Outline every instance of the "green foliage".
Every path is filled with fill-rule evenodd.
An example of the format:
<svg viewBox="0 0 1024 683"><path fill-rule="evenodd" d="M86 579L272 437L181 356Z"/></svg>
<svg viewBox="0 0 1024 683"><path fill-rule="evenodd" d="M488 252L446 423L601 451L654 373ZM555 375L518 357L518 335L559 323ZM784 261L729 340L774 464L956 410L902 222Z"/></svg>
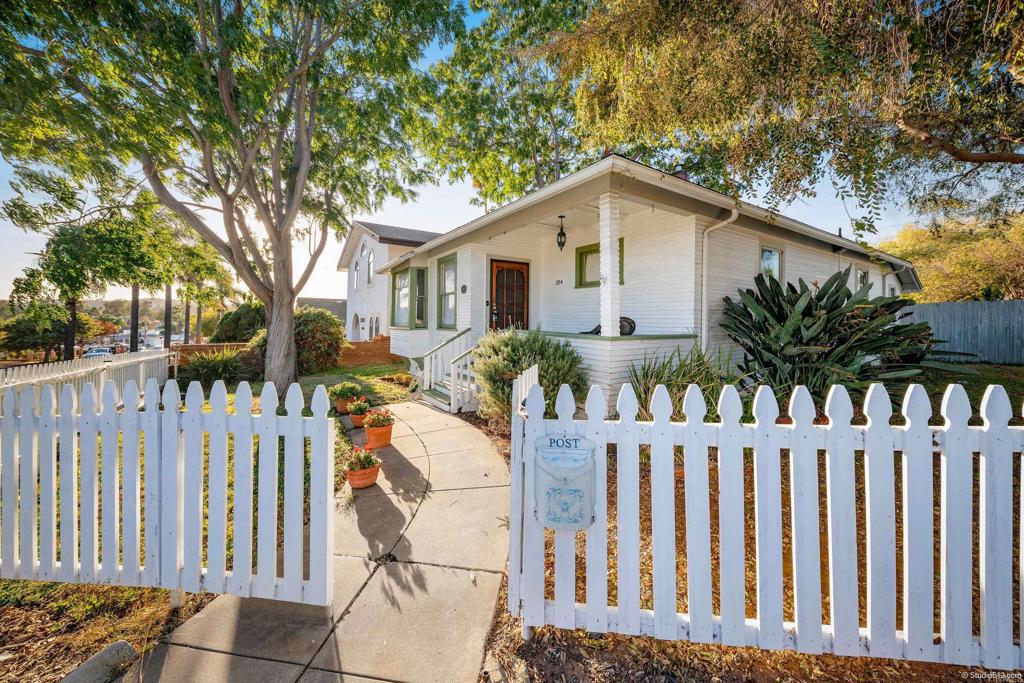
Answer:
<svg viewBox="0 0 1024 683"><path fill-rule="evenodd" d="M328 387L328 395L331 400L344 399L349 400L359 397L363 392L362 387L358 384L354 382L341 382Z"/></svg>
<svg viewBox="0 0 1024 683"><path fill-rule="evenodd" d="M539 364L539 380L544 392L548 412L552 412L557 392L562 384L568 384L577 398L582 400L587 389L587 377L581 366L582 357L569 343L546 336L537 331L521 332L513 330L491 331L481 339L475 352L473 368L481 389L479 414L496 425L505 425L510 419L512 383L517 376L534 364Z"/></svg>
<svg viewBox="0 0 1024 683"><path fill-rule="evenodd" d="M1017 215L998 225L986 225L978 221L941 221L927 227L906 226L894 237L880 244L880 249L914 263L923 285L922 291L905 295L921 303L968 300L1024 299L1024 215Z"/></svg>
<svg viewBox="0 0 1024 683"><path fill-rule="evenodd" d="M881 216L883 199L908 197L918 210L1009 215L1024 209L1024 51L1021 31L1024 3L957 0L946 2L820 2L810 0L765 4L747 1L664 2L660 0L597 2L579 30L558 40L556 50L566 80L578 80L577 115L591 138L609 146L625 141L673 139L693 154L697 162L689 170L697 179L736 193L764 193L774 208L800 195L813 197L818 183L829 178L841 197L859 205L854 228L871 231Z"/></svg>
<svg viewBox="0 0 1024 683"><path fill-rule="evenodd" d="M363 428L376 428L389 426L394 424L395 420L394 416L389 410L382 408L367 411L363 424Z"/></svg>
<svg viewBox="0 0 1024 683"><path fill-rule="evenodd" d="M210 343L247 342L260 330L266 327L265 307L262 303L246 301L236 308L225 313L220 319L214 332L210 338Z"/></svg>
<svg viewBox="0 0 1024 683"><path fill-rule="evenodd" d="M469 7L481 17L477 24L458 35L451 56L436 63L430 71L439 85L433 98L433 114L420 130L419 142L429 156L451 178L471 177L477 196L475 202L486 207L502 204L545 186L599 159L607 149L594 141L582 139L574 108L575 83L560 78L553 60L549 60L539 49L549 43L552 35L575 30L590 4L582 0L472 0ZM645 145L621 145L621 152L633 158L650 162L656 157Z"/></svg>
<svg viewBox="0 0 1024 683"><path fill-rule="evenodd" d="M829 385L840 384L855 390L864 390L872 382L901 381L922 375L927 369L961 370L956 366L931 359L934 341L928 323L900 324L900 311L912 303L904 298L884 296L869 298L870 283L853 293L848 287L850 268L831 276L818 290L813 290L801 279L796 287L790 283L783 287L776 279L759 274L755 281L755 289L739 290L739 302L726 297L722 327L745 353L740 368L750 383L771 385L779 398L788 397L795 386L805 385L819 406L823 404Z"/></svg>
<svg viewBox="0 0 1024 683"><path fill-rule="evenodd" d="M221 350L215 351L199 353L191 357L188 364L179 368L178 381L180 386L185 386L193 381L198 381L208 392L217 380L222 380L231 388L244 378L245 366L240 350Z"/></svg>
<svg viewBox="0 0 1024 683"><path fill-rule="evenodd" d="M346 466L347 471L357 471L374 467L382 463L372 450L359 446L352 446L351 451Z"/></svg>
<svg viewBox="0 0 1024 683"><path fill-rule="evenodd" d="M350 414L357 415L365 415L370 409L370 404L365 400L361 399L348 404Z"/></svg>
<svg viewBox="0 0 1024 683"><path fill-rule="evenodd" d="M298 374L303 375L312 374L337 366L341 351L348 345L343 324L334 314L325 309L307 306L296 309L294 323L294 333L298 356ZM262 358L265 354L267 334L265 329L261 329L249 342L249 348L257 351Z"/></svg>
<svg viewBox="0 0 1024 683"><path fill-rule="evenodd" d="M140 203L140 178L160 204L177 215L228 262L248 288L268 306L268 319L292 308L331 236L343 236L354 212L373 213L387 198L412 199L415 187L433 178L414 149L415 130L425 115L429 80L420 65L429 46L447 41L459 26L459 9L445 0L375 0L371 2L263 0L241 3L164 0L113 2L22 0L16 10L0 12L0 63L5 80L0 95L0 155L15 167L14 196L3 204L5 216L20 226L38 229L54 217L81 214L84 195L103 207ZM267 374L277 380L293 377L291 336L279 334L269 344L282 346ZM293 247L308 240L312 249L304 270L296 267Z"/></svg>
<svg viewBox="0 0 1024 683"><path fill-rule="evenodd" d="M58 350L63 343L65 330L69 320L68 312L64 307L43 301L36 301L28 304L22 312L7 320L0 326L0 349L11 351L42 351L48 355L52 351ZM75 339L79 343L94 339L101 334L100 324L88 314L78 312Z"/></svg>
<svg viewBox="0 0 1024 683"><path fill-rule="evenodd" d="M639 414L642 420L651 420L650 404L656 387L660 384L666 386L672 401L673 415L679 419L683 416L683 399L688 386L693 383L700 387L705 399L708 419L717 419L716 406L722 387L727 384L740 386L744 377L736 371L730 356L721 350L711 353L704 350L696 343L684 355L678 347L669 354L645 356L641 364L629 367L629 381L635 391L639 405Z"/></svg>

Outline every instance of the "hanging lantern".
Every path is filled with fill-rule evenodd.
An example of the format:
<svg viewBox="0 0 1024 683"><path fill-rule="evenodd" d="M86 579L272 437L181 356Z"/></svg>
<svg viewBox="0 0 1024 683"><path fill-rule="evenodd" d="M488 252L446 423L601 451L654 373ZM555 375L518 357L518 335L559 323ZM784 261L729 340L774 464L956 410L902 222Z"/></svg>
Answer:
<svg viewBox="0 0 1024 683"><path fill-rule="evenodd" d="M564 250L566 242L567 236L564 227L564 215L560 215L558 216L560 223L559 230L556 236L556 242L558 247L560 251Z"/></svg>

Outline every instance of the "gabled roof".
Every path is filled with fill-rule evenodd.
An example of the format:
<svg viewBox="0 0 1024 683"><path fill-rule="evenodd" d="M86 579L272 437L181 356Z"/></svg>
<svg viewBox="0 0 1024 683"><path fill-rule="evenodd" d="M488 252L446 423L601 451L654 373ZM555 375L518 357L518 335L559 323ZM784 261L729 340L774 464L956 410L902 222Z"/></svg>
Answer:
<svg viewBox="0 0 1024 683"><path fill-rule="evenodd" d="M403 246L419 246L437 237L440 233L433 231L400 227L362 221L354 221L354 225L358 225L368 232L376 236L381 243L392 244Z"/></svg>
<svg viewBox="0 0 1024 683"><path fill-rule="evenodd" d="M440 232L400 227L359 220L352 223L352 228L346 237L344 246L337 267L338 271L345 270L349 261L351 260L353 245L358 242L362 232L373 235L379 243L401 246L418 247L438 237Z"/></svg>
<svg viewBox="0 0 1024 683"><path fill-rule="evenodd" d="M838 249L876 258L887 263L893 268L905 291L920 291L922 285L912 263L875 249L868 251L859 243L744 201L737 202L734 198L666 172L616 154L610 155L551 184L495 209L461 226L442 234L377 268L377 272L386 272L422 253L428 252L452 241L481 229L507 216L606 173L622 173L643 182L725 209L736 209L740 214L755 218L797 234L805 235Z"/></svg>

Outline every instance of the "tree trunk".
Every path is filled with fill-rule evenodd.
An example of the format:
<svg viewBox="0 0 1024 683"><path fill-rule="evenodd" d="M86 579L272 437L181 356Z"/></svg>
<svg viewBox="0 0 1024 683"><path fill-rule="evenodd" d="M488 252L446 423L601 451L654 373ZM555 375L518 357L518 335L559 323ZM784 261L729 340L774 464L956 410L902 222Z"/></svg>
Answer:
<svg viewBox="0 0 1024 683"><path fill-rule="evenodd" d="M203 341L203 332L202 328L203 324L203 306L202 302L197 300L196 305L196 331L195 335L197 344L201 344Z"/></svg>
<svg viewBox="0 0 1024 683"><path fill-rule="evenodd" d="M133 284L131 290L130 327L130 332L129 351L134 352L139 350L138 338L139 336L139 304L140 306L139 295L140 293L138 284Z"/></svg>
<svg viewBox="0 0 1024 683"><path fill-rule="evenodd" d="M165 285L164 321L163 348L170 348L172 331L172 284Z"/></svg>
<svg viewBox="0 0 1024 683"><path fill-rule="evenodd" d="M190 344L190 329L191 307L191 301L187 298L185 302L184 314L183 344Z"/></svg>
<svg viewBox="0 0 1024 683"><path fill-rule="evenodd" d="M66 305L69 316L68 322L65 328L64 341L64 349L63 356L64 360L73 360L75 357L75 335L78 321L77 310L77 300L72 299L66 302Z"/></svg>
<svg viewBox="0 0 1024 683"><path fill-rule="evenodd" d="M290 292L276 292L270 307L270 313L267 328L267 340L264 367L265 381L274 383L278 396L282 400L290 384L297 381L297 354L294 336L294 310L295 294Z"/></svg>

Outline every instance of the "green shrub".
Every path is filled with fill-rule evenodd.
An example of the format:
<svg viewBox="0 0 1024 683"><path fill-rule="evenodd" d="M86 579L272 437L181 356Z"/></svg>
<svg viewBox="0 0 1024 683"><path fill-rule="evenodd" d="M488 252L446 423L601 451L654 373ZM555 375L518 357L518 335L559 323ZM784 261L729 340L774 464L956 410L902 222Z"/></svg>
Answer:
<svg viewBox="0 0 1024 683"><path fill-rule="evenodd" d="M362 415L367 413L370 409L370 405L366 400L362 399L349 403L348 407L350 414L357 415Z"/></svg>
<svg viewBox="0 0 1024 683"><path fill-rule="evenodd" d="M756 289L739 290L739 302L725 296L725 321L720 325L745 353L740 368L750 383L771 385L781 402L798 385L805 385L820 408L823 404L830 384L841 384L856 391L863 391L871 382L902 381L921 375L927 368L969 372L961 367L931 359L935 342L928 323L900 324L901 310L913 302L896 296L869 297L869 284L852 293L848 286L851 271L847 269L830 277L816 292L803 281L783 287L776 279L759 275L755 280Z"/></svg>
<svg viewBox="0 0 1024 683"><path fill-rule="evenodd" d="M294 333L297 350L298 368L299 375L314 374L337 366L341 352L348 345L343 324L335 315L326 309L304 306L295 310ZM249 341L249 348L257 352L260 358L265 358L266 342L266 329L262 329Z"/></svg>
<svg viewBox="0 0 1024 683"><path fill-rule="evenodd" d="M225 313L218 322L215 330L210 339L210 343L236 343L247 342L266 326L265 308L261 302L245 302L236 308Z"/></svg>
<svg viewBox="0 0 1024 683"><path fill-rule="evenodd" d="M683 416L683 399L688 386L692 384L698 385L702 392L708 409L707 419L717 419L717 402L723 386L727 384L740 385L743 378L732 363L730 355L719 350L714 353L705 352L698 343L684 354L678 347L671 353L659 355L645 356L641 365L632 365L629 369L629 380L633 387L639 404L639 414L642 420L651 420L653 416L649 408L656 387L660 384L665 385L671 397L674 417L679 418Z"/></svg>
<svg viewBox="0 0 1024 683"><path fill-rule="evenodd" d="M327 389L330 400L336 400L341 399L350 400L359 397L362 393L362 389L360 385L354 382L342 382L331 386Z"/></svg>
<svg viewBox="0 0 1024 683"><path fill-rule="evenodd" d="M506 330L491 332L481 338L474 355L474 371L481 389L479 414L497 427L505 426L510 418L512 385L515 378L534 364L539 364L539 379L544 392L548 412L552 413L559 386L568 384L578 400L584 400L587 387L587 376L581 367L582 357L569 343L546 336L537 331L525 332Z"/></svg>
<svg viewBox="0 0 1024 683"><path fill-rule="evenodd" d="M223 380L227 385L232 386L238 383L244 376L245 367L240 350L223 350L199 353L191 357L189 364L178 368L178 381L180 386L185 386L193 381L198 381L207 392L211 389L216 380Z"/></svg>

